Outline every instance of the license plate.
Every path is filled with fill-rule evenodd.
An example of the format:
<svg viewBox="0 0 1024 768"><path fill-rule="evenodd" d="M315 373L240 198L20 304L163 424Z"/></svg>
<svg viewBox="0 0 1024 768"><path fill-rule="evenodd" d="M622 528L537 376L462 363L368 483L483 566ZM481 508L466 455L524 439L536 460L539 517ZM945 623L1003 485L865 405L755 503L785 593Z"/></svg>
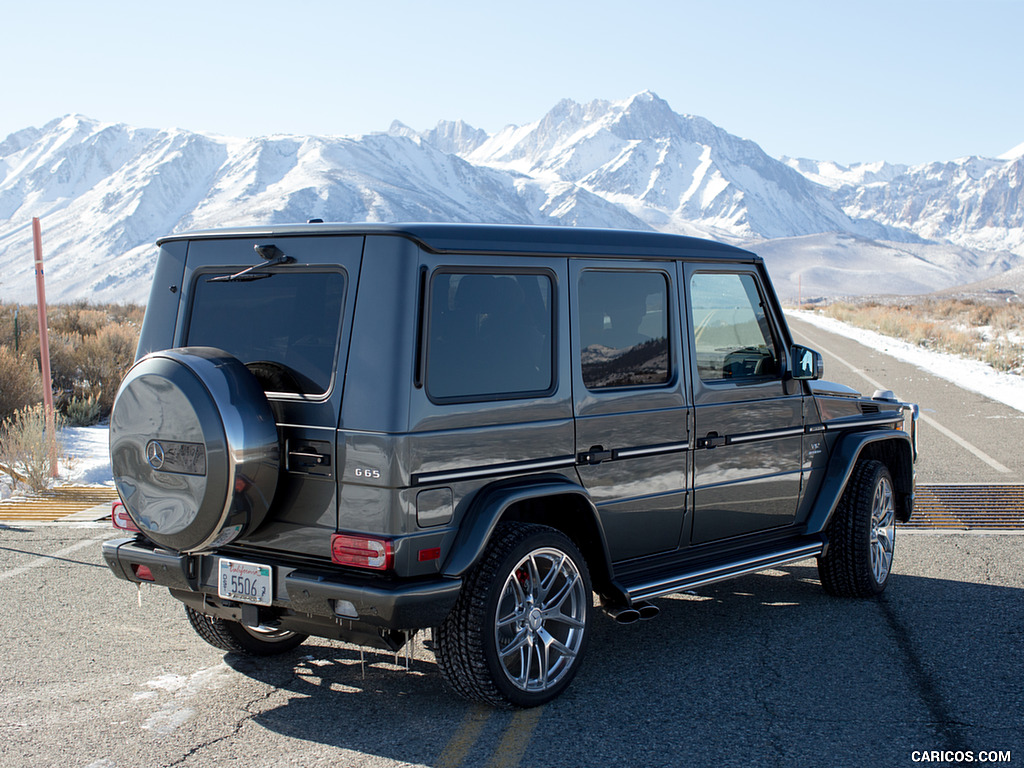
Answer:
<svg viewBox="0 0 1024 768"><path fill-rule="evenodd" d="M272 604L272 569L268 566L221 558L219 567L218 594L222 598L249 603L268 606Z"/></svg>

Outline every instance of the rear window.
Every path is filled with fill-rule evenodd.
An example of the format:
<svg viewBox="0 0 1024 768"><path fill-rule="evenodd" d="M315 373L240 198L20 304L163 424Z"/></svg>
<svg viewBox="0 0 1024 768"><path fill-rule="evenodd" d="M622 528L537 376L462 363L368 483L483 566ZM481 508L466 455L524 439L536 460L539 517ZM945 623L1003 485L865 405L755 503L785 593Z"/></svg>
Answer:
<svg viewBox="0 0 1024 768"><path fill-rule="evenodd" d="M346 280L341 272L281 271L260 279L229 282L208 282L214 273L200 275L195 284L186 342L190 346L209 346L224 349L250 367L266 391L316 396L325 394L331 385L340 331Z"/></svg>

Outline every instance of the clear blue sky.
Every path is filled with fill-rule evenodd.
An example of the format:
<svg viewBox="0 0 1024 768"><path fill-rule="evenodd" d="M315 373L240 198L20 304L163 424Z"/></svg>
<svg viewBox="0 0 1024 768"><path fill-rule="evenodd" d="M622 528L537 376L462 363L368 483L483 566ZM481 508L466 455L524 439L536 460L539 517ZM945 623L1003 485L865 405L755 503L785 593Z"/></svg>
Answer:
<svg viewBox="0 0 1024 768"><path fill-rule="evenodd" d="M59 2L5 7L0 55L0 136L74 112L97 119L146 127L179 127L242 137L272 133L349 134L386 129L394 118L422 130L442 119L461 119L489 131L537 120L559 100L622 99L649 88L680 113L702 115L730 132L758 142L768 153L847 162L878 160L915 163L974 154L994 156L1024 142L1024 0L774 0L627 2L535 0L454 2L253 0L175 0L171 2Z"/></svg>

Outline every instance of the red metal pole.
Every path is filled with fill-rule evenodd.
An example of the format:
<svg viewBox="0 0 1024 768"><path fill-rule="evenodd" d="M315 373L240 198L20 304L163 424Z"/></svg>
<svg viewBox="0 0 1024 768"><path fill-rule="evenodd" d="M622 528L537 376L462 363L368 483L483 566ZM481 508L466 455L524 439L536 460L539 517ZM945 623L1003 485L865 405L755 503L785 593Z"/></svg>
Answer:
<svg viewBox="0 0 1024 768"><path fill-rule="evenodd" d="M55 416L54 411L47 324L40 222L34 216L32 223L34 246L34 257L39 328L40 357L43 388L43 398L46 420L50 457L51 477L58 477L58 462L55 429Z"/></svg>

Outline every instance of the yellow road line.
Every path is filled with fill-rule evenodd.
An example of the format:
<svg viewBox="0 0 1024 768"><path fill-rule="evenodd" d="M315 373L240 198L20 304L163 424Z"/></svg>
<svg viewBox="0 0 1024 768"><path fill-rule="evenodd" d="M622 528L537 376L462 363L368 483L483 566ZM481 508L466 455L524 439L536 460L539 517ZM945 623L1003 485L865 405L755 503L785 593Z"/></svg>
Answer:
<svg viewBox="0 0 1024 768"><path fill-rule="evenodd" d="M514 714L511 722L507 728L501 741L492 756L487 768L517 768L528 746L534 731L541 718L543 711L543 706L531 709L518 711Z"/></svg>
<svg viewBox="0 0 1024 768"><path fill-rule="evenodd" d="M517 768L528 747L534 731L542 716L543 706L537 708L517 711L513 714L487 764L489 768ZM436 764L436 768L461 768L471 751L480 739L484 729L495 711L489 708L477 705L469 710L458 728L442 752Z"/></svg>
<svg viewBox="0 0 1024 768"><path fill-rule="evenodd" d="M459 768L478 739L493 712L490 708L477 705L468 711L460 726L443 750L436 764L436 768Z"/></svg>

